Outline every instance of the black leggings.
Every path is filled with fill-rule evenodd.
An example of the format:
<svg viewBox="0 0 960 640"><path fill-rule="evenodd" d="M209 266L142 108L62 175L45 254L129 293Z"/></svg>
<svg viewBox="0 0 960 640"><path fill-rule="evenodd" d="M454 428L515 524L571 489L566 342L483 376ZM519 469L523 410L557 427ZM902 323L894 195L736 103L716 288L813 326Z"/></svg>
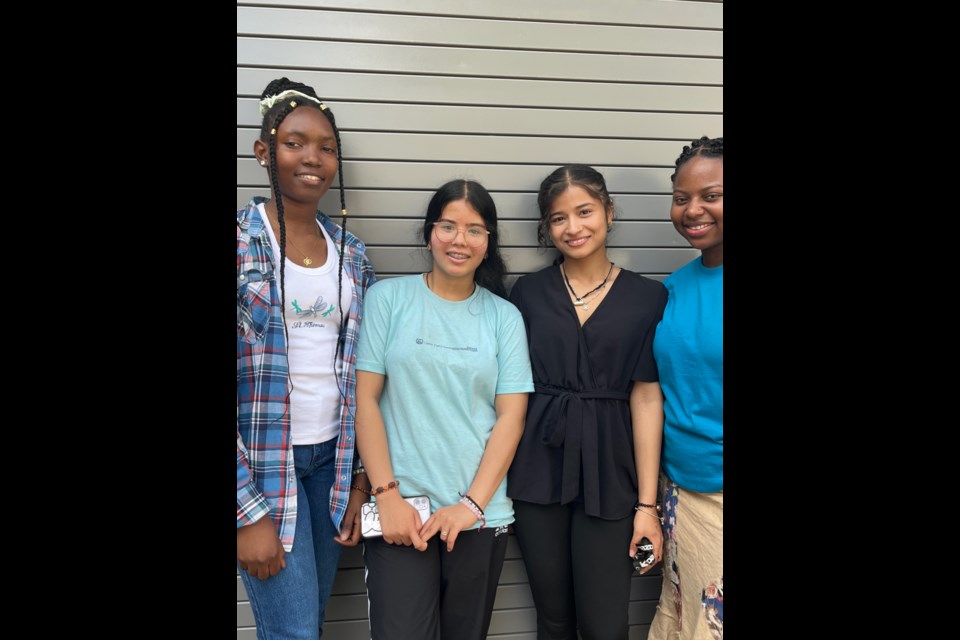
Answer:
<svg viewBox="0 0 960 640"><path fill-rule="evenodd" d="M540 505L514 499L515 520L514 527L526 568L537 613L537 640L577 640L578 627L583 640L628 640L628 607L633 567L628 552L633 530L633 513L621 520L605 520L585 515L582 503Z"/></svg>

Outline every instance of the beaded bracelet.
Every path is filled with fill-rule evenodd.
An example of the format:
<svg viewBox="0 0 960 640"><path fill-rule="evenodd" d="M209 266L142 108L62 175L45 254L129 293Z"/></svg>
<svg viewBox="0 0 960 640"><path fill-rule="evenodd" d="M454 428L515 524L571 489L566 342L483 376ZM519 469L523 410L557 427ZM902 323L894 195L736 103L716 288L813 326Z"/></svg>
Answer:
<svg viewBox="0 0 960 640"><path fill-rule="evenodd" d="M485 512L479 505L472 497L467 494L463 494L458 492L462 499L465 499L469 501L477 511L479 511L482 516Z"/></svg>
<svg viewBox="0 0 960 640"><path fill-rule="evenodd" d="M398 488L399 484L399 481L391 481L385 486L379 486L368 495L379 495L389 490Z"/></svg>
<svg viewBox="0 0 960 640"><path fill-rule="evenodd" d="M367 495L372 495L372 492L357 485L351 485L351 489L354 489L359 491Z"/></svg>
<svg viewBox="0 0 960 640"><path fill-rule="evenodd" d="M486 525L485 515L483 511L475 501L467 495L461 494L462 496L459 503L464 505L482 523L479 529L483 529Z"/></svg>
<svg viewBox="0 0 960 640"><path fill-rule="evenodd" d="M662 510L660 505L650 505L639 502L637 502L634 508L635 511L640 512L655 518L663 525L664 523L664 518L662 514ZM646 511L641 511L642 508L651 508L655 510L657 514L650 513Z"/></svg>
<svg viewBox="0 0 960 640"><path fill-rule="evenodd" d="M356 469L351 473L354 477L361 474L365 474L366 472L365 468L361 466Z"/></svg>

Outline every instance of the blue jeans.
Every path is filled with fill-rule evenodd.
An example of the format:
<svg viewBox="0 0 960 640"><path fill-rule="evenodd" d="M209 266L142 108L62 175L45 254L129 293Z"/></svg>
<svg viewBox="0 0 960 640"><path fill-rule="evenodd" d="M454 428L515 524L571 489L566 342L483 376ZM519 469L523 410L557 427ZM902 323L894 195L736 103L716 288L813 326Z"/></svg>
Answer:
<svg viewBox="0 0 960 640"><path fill-rule="evenodd" d="M325 609L335 577L342 547L332 539L339 534L333 524L329 508L329 497L335 473L335 457L338 438L323 443L293 446L297 479L297 515L293 549L285 555L286 568L264 581L240 570L257 626L257 640L320 640Z"/></svg>

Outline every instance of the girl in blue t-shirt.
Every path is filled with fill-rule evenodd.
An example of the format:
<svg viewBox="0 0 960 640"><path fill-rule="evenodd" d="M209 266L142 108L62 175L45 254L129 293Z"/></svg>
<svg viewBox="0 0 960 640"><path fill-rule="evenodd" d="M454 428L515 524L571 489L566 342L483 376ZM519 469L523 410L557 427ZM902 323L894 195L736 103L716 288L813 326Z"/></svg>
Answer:
<svg viewBox="0 0 960 640"><path fill-rule="evenodd" d="M664 397L664 432L662 448L664 535L664 578L661 598L647 638L651 640L714 640L723 636L723 181L723 138L702 138L683 148L672 177L673 197L670 217L679 234L703 254L669 276L664 283L668 291L668 302L654 339L654 351Z"/></svg>

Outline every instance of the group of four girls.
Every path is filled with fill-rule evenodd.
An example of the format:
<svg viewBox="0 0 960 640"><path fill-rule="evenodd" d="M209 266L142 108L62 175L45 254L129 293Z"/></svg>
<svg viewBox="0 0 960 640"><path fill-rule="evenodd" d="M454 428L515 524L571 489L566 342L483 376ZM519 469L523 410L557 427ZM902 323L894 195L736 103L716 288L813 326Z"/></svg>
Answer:
<svg viewBox="0 0 960 640"><path fill-rule="evenodd" d="M588 165L561 166L542 181L538 195L540 244L560 251L554 265L517 279L507 301L496 206L487 190L475 181L452 180L435 191L419 234L432 260L429 272L377 282L363 243L347 231L340 135L332 112L308 86L281 78L270 83L261 96L263 124L253 152L271 180L271 199L255 198L237 214L238 321L237 557L261 638L319 638L341 548L360 542L362 503L375 499L383 536L363 539L371 638L485 639L506 551L508 526L513 523L536 607L538 639L626 639L633 560L644 537L651 543L656 563L665 555L664 587L649 638L722 638L722 139L703 138L686 147L676 163L671 218L676 230L703 254L660 283L613 264L606 249L616 210L602 175ZM342 218L339 226L317 208L338 172ZM427 496L431 507L425 521L404 497Z"/></svg>

